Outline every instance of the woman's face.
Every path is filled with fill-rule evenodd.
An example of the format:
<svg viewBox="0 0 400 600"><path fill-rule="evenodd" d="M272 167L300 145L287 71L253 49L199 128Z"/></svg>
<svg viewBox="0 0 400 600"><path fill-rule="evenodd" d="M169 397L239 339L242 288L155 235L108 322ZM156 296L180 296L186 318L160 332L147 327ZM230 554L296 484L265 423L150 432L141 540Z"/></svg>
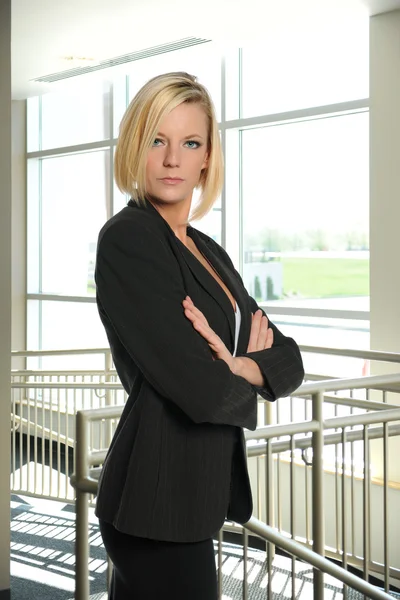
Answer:
<svg viewBox="0 0 400 600"><path fill-rule="evenodd" d="M182 103L175 108L161 121L160 126L152 147L149 151L146 168L146 190L150 197L162 203L175 204L191 200L193 191L198 184L202 169L206 168L208 163L208 119L201 105L196 103Z"/></svg>

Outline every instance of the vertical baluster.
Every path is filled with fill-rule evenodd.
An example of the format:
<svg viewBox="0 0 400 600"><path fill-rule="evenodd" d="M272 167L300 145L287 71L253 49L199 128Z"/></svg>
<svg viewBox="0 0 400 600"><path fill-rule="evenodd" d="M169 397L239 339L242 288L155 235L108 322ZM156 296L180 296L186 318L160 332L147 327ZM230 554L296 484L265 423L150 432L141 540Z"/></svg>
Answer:
<svg viewBox="0 0 400 600"><path fill-rule="evenodd" d="M323 420L323 393L319 392L312 395L313 403L313 420L318 421L319 425L318 431L313 433L313 440L312 444L313 450L313 470L312 474L313 488L313 550L324 557L325 552L324 527L324 510L323 479L324 475L323 470L323 447L324 443ZM314 600L321 600L324 595L324 574L319 570L314 568L314 587L313 592L314 596Z"/></svg>
<svg viewBox="0 0 400 600"><path fill-rule="evenodd" d="M20 406L19 411L21 420L19 442L19 468L20 472L19 483L19 490L23 491L23 484L22 480L23 470L23 442L24 438L23 433L24 423L23 425L24 413L24 398L29 398L29 388L21 389L20 398Z"/></svg>
<svg viewBox="0 0 400 600"><path fill-rule="evenodd" d="M53 417L54 401L54 397L57 393L56 389L50 397L49 406L49 495L52 496L53 494Z"/></svg>
<svg viewBox="0 0 400 600"><path fill-rule="evenodd" d="M351 555L352 557L356 556L355 535L356 511L355 485L355 460L354 443L356 442L351 442L350 447L350 457L351 471L350 476L351 486L350 490L351 500ZM351 408L351 414L355 414L352 406ZM355 429L351 426L350 431L352 431Z"/></svg>
<svg viewBox="0 0 400 600"><path fill-rule="evenodd" d="M62 390L58 389L57 392L57 497L59 500L61 493L61 394ZM64 388L64 396L66 392Z"/></svg>
<svg viewBox="0 0 400 600"><path fill-rule="evenodd" d="M76 439L80 441L77 447L76 476L78 485L76 491L76 529L75 552L76 556L75 577L76 584L75 591L75 596L76 600L88 600L90 591L89 576L89 566L90 550L88 537L89 523L89 495L81 490L79 484L87 478L88 474L88 449L87 436L88 424L85 418L82 414L78 414L76 420Z"/></svg>
<svg viewBox="0 0 400 600"><path fill-rule="evenodd" d="M37 388L35 388L34 401L34 460L34 484L33 488L35 496L37 493L37 480L38 458L38 447L37 449L38 443L38 398L39 394ZM43 393L42 395L42 402L43 400Z"/></svg>
<svg viewBox="0 0 400 600"><path fill-rule="evenodd" d="M223 590L223 582L222 565L223 559L222 561L223 539L223 529L221 528L218 535L218 596L219 600L223 599L222 598Z"/></svg>
<svg viewBox="0 0 400 600"><path fill-rule="evenodd" d="M311 510L310 491L310 470L306 463L304 471L305 471L305 516L306 534L306 538L307 544L311 544L312 539L311 528L311 521L310 514ZM305 421L310 420L311 403L309 399L306 399L305 406Z"/></svg>
<svg viewBox="0 0 400 600"><path fill-rule="evenodd" d="M336 551L339 555L340 551L340 515L339 511L340 501L339 478L339 471L338 467L339 459L339 444L335 444L335 533ZM337 417L338 415L338 406L336 403L334 406L334 416ZM334 432L338 431L336 428Z"/></svg>
<svg viewBox="0 0 400 600"><path fill-rule="evenodd" d="M385 592L389 591L390 563L388 537L389 535L388 502L388 491L389 477L388 468L389 452L388 429L388 422L383 424L384 429L383 446L383 471L384 477L383 500L384 500L383 521L384 549L384 580Z"/></svg>
<svg viewBox="0 0 400 600"><path fill-rule="evenodd" d="M274 494L274 464L272 452L271 441L269 439L265 440L266 444L265 467L265 490L266 512L266 523L272 527L274 524L274 507L275 503ZM275 554L275 546L271 543L267 549L272 561Z"/></svg>
<svg viewBox="0 0 400 600"><path fill-rule="evenodd" d="M363 552L364 556L363 563L363 575L365 580L368 581L369 575L370 549L370 486L369 443L368 426L364 424L363 429L364 453L364 467L363 490Z"/></svg>
<svg viewBox="0 0 400 600"><path fill-rule="evenodd" d="M242 596L243 600L248 600L248 534L247 530L243 528L243 575Z"/></svg>
<svg viewBox="0 0 400 600"><path fill-rule="evenodd" d="M46 481L45 472L45 448L46 444L45 423L45 401L43 393L42 394L42 433L41 438L42 442L41 447L42 477L42 495L45 495L45 479ZM51 390L50 393L50 399L51 397Z"/></svg>
<svg viewBox="0 0 400 600"><path fill-rule="evenodd" d="M342 494L342 565L344 569L347 569L347 525L346 518L347 520L346 497L346 430L344 427L342 430L342 485L341 490ZM344 583L343 588L343 600L347 600L347 587Z"/></svg>
<svg viewBox="0 0 400 600"><path fill-rule="evenodd" d="M17 388L13 388L12 391L12 445L11 468L11 490L15 492L15 482L16 460L16 413L15 415L16 408L16 404L15 399L17 391ZM20 437L22 434L22 422L20 419L19 433Z"/></svg>
<svg viewBox="0 0 400 600"><path fill-rule="evenodd" d="M290 469L290 528L291 536L294 540L296 538L295 525L295 460L295 449L294 436L292 435L290 439L290 450L291 454ZM292 572L292 600L295 600L296 597L295 584L296 579L295 574L296 573L295 566L296 561L293 555L291 560Z"/></svg>
<svg viewBox="0 0 400 600"><path fill-rule="evenodd" d="M277 500L277 526L279 531L282 531L282 509L281 486L282 475L281 470L281 453L278 453L277 458L277 473L276 478ZM277 402L276 410L277 412L277 424L281 424L280 407L280 402ZM280 439L279 437L276 439Z"/></svg>

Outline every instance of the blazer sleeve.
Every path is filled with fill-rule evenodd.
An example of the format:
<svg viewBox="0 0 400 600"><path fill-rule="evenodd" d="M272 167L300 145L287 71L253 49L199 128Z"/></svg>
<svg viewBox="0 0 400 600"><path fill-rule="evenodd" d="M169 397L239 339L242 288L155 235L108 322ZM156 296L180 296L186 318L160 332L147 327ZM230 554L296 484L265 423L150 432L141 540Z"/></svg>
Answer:
<svg viewBox="0 0 400 600"><path fill-rule="evenodd" d="M263 375L265 383L262 387L255 386L257 393L267 400L273 401L281 397L288 396L300 386L304 378L304 369L301 354L297 344L292 338L286 336L268 319L268 327L273 329L274 339L272 347L268 349L254 352L248 352L242 355L250 358L256 362L260 369ZM252 297L249 296L251 307L251 311L253 314L260 308ZM267 316L262 308L263 315Z"/></svg>
<svg viewBox="0 0 400 600"><path fill-rule="evenodd" d="M297 343L290 337L285 336L268 318L268 327L273 329L274 335L273 346L269 349L259 351L242 353L237 356L244 356L250 358L256 362L260 369L263 375L265 383L262 387L254 386L254 388L265 400L274 401L280 397L288 396L300 386L304 378L304 369L301 354ZM241 276L235 268L229 256L224 249L212 240L214 246L218 246L219 252L222 259L230 268L239 280L244 289L244 285ZM253 314L260 308L255 300L245 290L248 297L248 301L250 305L250 309ZM262 308L263 315L267 316Z"/></svg>
<svg viewBox="0 0 400 600"><path fill-rule="evenodd" d="M158 232L140 223L125 220L112 223L99 238L96 265L96 282L98 299L122 345L154 389L165 398L179 407L193 422L233 425L255 430L257 421L257 395L255 389L244 378L234 375L224 361L214 360L208 344L194 328L184 314L182 302L186 295L178 262L166 241Z"/></svg>

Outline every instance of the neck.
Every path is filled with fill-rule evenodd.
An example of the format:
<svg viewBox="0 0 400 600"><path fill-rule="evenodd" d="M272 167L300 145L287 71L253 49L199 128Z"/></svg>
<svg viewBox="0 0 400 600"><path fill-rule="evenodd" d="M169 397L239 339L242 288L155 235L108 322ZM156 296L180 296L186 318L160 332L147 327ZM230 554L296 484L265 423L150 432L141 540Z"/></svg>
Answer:
<svg viewBox="0 0 400 600"><path fill-rule="evenodd" d="M166 221L180 241L186 245L187 241L187 226L191 203L191 199L183 202L174 204L162 203L152 199L151 202L154 207Z"/></svg>

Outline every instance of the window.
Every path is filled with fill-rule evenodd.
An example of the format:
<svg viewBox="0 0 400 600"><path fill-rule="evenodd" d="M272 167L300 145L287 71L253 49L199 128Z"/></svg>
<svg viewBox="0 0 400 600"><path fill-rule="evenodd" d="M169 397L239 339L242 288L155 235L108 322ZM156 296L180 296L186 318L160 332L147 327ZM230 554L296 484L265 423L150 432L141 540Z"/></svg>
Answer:
<svg viewBox="0 0 400 600"><path fill-rule="evenodd" d="M55 93L28 100L28 236L27 245L28 279L27 336L29 349L62 349L107 347L107 341L95 305L94 266L98 233L106 220L125 206L128 199L113 182L112 164L119 122L133 94L151 77L166 71L186 71L193 74L210 88L219 118L221 114L221 64L219 52L210 43L135 62L128 66L126 73L106 82L78 77L74 83ZM221 243L222 212L220 199L205 218L193 224ZM103 368L104 356L89 355L83 359L80 355L67 366L75 368ZM42 366L66 368L65 357L42 358ZM70 152L65 151L67 146L73 146Z"/></svg>
<svg viewBox="0 0 400 600"><path fill-rule="evenodd" d="M316 298L320 307L356 308L364 305L369 293L369 259L368 188L368 113L364 113L340 116L248 130L242 133L243 161L243 194L244 276L250 292L260 301L281 301L299 306L312 306Z"/></svg>
<svg viewBox="0 0 400 600"><path fill-rule="evenodd" d="M108 83L99 81L95 83L80 85L76 82L67 90L61 92L43 95L41 99L41 150L99 141L108 139L111 133L110 128L109 108L110 96L110 87Z"/></svg>
<svg viewBox="0 0 400 600"><path fill-rule="evenodd" d="M333 25L305 38L268 36L262 45L225 50L208 43L133 62L106 82L79 77L71 88L28 101L28 301L37 308L28 311L31 347L70 345L69 331L60 331L57 341L43 331L51 311L73 311L74 322L92 324L75 343L95 346L101 339L101 324L86 314L94 302L93 270L97 235L104 222L126 205L127 199L113 183L112 163L119 123L128 103L144 82L161 72L186 71L195 75L211 92L218 116L226 164L224 193L206 217L192 224L226 247L251 294L259 301L282 330L306 345L346 345L350 347L367 347L369 334L368 152L368 19L357 24Z"/></svg>
<svg viewBox="0 0 400 600"><path fill-rule="evenodd" d="M244 47L242 53L242 117L251 117L259 115L272 114L351 101L368 97L368 39L369 33L367 20L354 21L344 20L340 25L333 22L329 26L309 29L288 27L285 33L280 30L278 34L269 33L265 38L262 45Z"/></svg>

